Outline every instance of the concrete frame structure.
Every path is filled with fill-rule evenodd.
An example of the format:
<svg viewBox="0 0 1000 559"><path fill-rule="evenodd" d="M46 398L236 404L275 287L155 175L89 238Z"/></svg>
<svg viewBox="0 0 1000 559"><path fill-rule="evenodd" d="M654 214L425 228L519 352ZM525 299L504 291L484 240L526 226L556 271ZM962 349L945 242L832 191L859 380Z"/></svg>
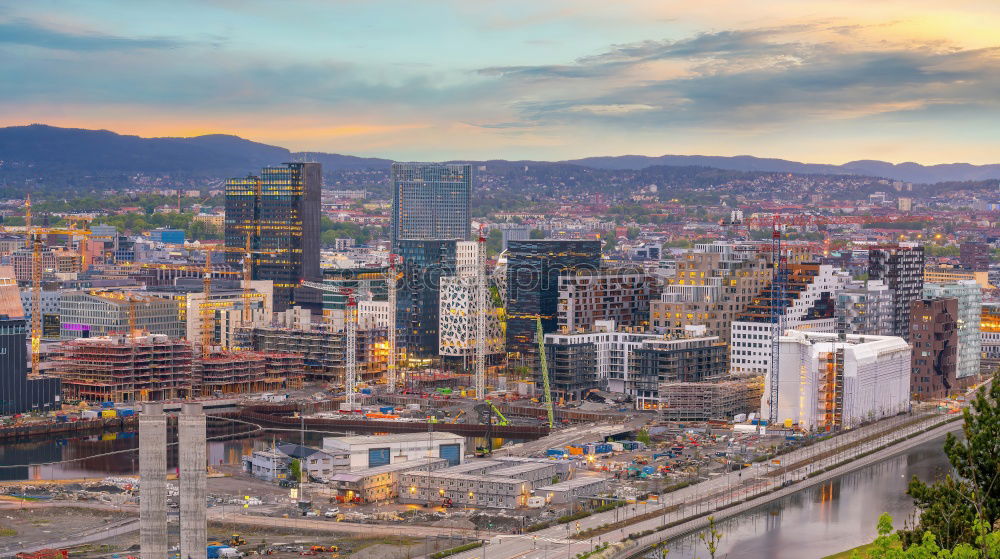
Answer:
<svg viewBox="0 0 1000 559"><path fill-rule="evenodd" d="M167 559L168 548L167 527L167 495L166 486L167 464L167 419L163 412L163 404L148 403L144 404L138 419L139 451L139 468L141 487L139 503L140 513L140 549L141 559Z"/></svg>
<svg viewBox="0 0 1000 559"><path fill-rule="evenodd" d="M182 413L178 416L180 513L180 556L186 559L207 559L207 471L207 445L206 418L201 402L185 402L182 406Z"/></svg>

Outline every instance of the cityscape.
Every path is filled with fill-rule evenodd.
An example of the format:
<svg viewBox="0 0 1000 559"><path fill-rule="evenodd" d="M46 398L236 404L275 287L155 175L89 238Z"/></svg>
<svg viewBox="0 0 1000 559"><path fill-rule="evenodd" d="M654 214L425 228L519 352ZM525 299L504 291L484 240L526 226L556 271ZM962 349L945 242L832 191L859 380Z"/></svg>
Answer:
<svg viewBox="0 0 1000 559"><path fill-rule="evenodd" d="M480 5L340 2L129 4L108 0L88 6L0 8L0 50L21 63L0 63L0 189L0 559L231 559L254 556L372 559L595 559L995 557L1000 546L1000 342L1000 174L995 97L995 12L970 2L935 9L915 0L905 14L855 0L807 14L776 0L721 13L695 5L498 2Z"/></svg>

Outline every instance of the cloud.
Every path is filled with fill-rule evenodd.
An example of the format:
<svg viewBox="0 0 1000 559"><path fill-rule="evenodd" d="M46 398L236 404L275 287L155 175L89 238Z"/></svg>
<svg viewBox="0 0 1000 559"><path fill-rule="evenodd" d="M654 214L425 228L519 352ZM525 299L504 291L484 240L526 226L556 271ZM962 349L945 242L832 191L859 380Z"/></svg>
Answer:
<svg viewBox="0 0 1000 559"><path fill-rule="evenodd" d="M23 46L29 46L56 50L79 51L106 51L132 49L170 49L183 46L186 41L165 37L155 37L135 38L80 31L63 31L42 26L27 19L20 18L0 23L0 44L4 43Z"/></svg>

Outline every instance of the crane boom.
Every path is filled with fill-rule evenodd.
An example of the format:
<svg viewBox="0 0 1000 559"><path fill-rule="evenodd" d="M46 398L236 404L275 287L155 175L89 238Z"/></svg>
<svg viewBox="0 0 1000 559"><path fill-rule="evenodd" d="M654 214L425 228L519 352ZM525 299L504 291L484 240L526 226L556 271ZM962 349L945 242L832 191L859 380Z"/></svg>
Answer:
<svg viewBox="0 0 1000 559"><path fill-rule="evenodd" d="M539 350L539 360L543 383L543 387L548 420L550 429L554 428L554 413L547 364L547 360L544 341L544 335L541 318L536 316L536 327Z"/></svg>
<svg viewBox="0 0 1000 559"><path fill-rule="evenodd" d="M387 340L388 344L387 365L387 392L391 394L395 392L397 384L397 334L396 325L397 283L398 279L396 269L397 256L390 254L389 261L387 283L388 307L388 323Z"/></svg>
<svg viewBox="0 0 1000 559"><path fill-rule="evenodd" d="M768 425L773 427L778 421L779 378L780 360L780 337L783 333L785 320L784 306L786 270L786 260L782 252L781 231L776 217L772 226L772 239L771 248L774 270L771 292L771 353L769 377L769 412Z"/></svg>
<svg viewBox="0 0 1000 559"><path fill-rule="evenodd" d="M509 421L495 405L491 400L486 400L490 407L500 420L499 425L501 426L505 426L509 425Z"/></svg>
<svg viewBox="0 0 1000 559"><path fill-rule="evenodd" d="M475 398L481 400L485 398L486 386L485 372L487 331L486 324L487 302L486 263L485 256L486 252L485 239L480 231L477 246L477 261L475 273L476 329L475 364Z"/></svg>
<svg viewBox="0 0 1000 559"><path fill-rule="evenodd" d="M300 285L322 291L339 293L347 295L345 325L345 402L351 410L355 409L356 402L357 344L357 303L353 289L332 286L317 282L313 282L302 280Z"/></svg>

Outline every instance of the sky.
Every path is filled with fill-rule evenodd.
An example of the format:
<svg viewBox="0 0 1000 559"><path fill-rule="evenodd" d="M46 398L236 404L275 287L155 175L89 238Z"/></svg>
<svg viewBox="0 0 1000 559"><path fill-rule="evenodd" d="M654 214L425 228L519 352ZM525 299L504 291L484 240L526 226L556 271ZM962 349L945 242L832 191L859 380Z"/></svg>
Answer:
<svg viewBox="0 0 1000 559"><path fill-rule="evenodd" d="M819 163L842 163L863 158L925 163L1000 163L1000 3L995 0L602 0L36 0L0 4L0 125L42 124L103 129L149 137L228 133L298 151L319 151L414 160L493 159L558 160L601 155L644 154L756 155Z"/></svg>

